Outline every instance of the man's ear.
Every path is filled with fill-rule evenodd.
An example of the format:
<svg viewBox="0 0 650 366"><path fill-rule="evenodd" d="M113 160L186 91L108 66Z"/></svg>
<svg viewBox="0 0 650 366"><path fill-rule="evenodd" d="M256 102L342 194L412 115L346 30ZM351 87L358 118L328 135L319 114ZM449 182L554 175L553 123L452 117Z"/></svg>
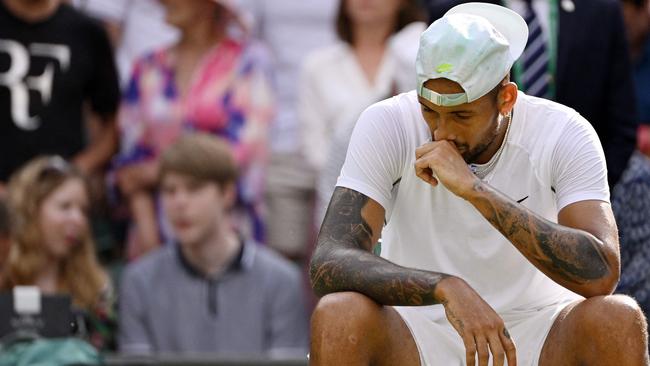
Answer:
<svg viewBox="0 0 650 366"><path fill-rule="evenodd" d="M515 104L517 98L518 92L518 88L516 84L512 82L507 82L500 88L499 93L497 98L497 102L498 110L501 115L505 115L509 114L512 110Z"/></svg>
<svg viewBox="0 0 650 366"><path fill-rule="evenodd" d="M222 185L222 190L225 207L229 210L233 208L236 202L237 196L236 184L233 182L229 183L226 183L223 187Z"/></svg>

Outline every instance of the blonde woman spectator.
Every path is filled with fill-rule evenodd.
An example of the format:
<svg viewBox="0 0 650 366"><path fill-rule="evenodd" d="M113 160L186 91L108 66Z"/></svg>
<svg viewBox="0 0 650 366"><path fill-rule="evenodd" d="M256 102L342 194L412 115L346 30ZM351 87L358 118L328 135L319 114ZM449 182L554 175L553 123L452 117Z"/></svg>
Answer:
<svg viewBox="0 0 650 366"><path fill-rule="evenodd" d="M247 31L242 15L232 1L192 0L163 0L167 22L180 30L180 41L172 46L145 56L137 62L125 92L120 120L122 150L117 159L117 182L122 194L128 199L136 229L129 243L127 256L133 258L154 248L171 237L171 233L164 227L165 220L155 208L155 199L152 193L158 169L158 159L161 153L184 133L202 130L229 140L241 173L235 212L237 227L246 235L263 241L262 209L264 172L266 163L267 126L273 115L272 93L265 54L245 36Z"/></svg>
<svg viewBox="0 0 650 366"><path fill-rule="evenodd" d="M11 225L11 245L8 259L0 283L0 288L7 290L20 285L38 286L43 294L68 294L77 313L81 315L82 324L77 324L78 333L98 348L112 347L114 321L112 307L112 289L109 278L97 262L88 219L89 191L85 180L76 168L58 156L35 158L11 177L9 185L8 205Z"/></svg>
<svg viewBox="0 0 650 366"><path fill-rule="evenodd" d="M415 80L412 76L415 65L415 57L420 33L424 30L425 24L420 22L426 14L415 0L341 0L336 25L340 41L334 45L314 52L306 59L300 84L299 115L302 126L303 149L308 160L319 173L317 188L317 207L316 220L318 224L324 215L325 207L334 188L334 183L322 184L322 173L330 153L330 143L334 139L335 131L347 131L360 112L374 102L400 92L408 91L415 87ZM342 159L337 169L327 167L328 171L335 171L333 179L330 174L325 178L327 182L334 180L342 163Z"/></svg>

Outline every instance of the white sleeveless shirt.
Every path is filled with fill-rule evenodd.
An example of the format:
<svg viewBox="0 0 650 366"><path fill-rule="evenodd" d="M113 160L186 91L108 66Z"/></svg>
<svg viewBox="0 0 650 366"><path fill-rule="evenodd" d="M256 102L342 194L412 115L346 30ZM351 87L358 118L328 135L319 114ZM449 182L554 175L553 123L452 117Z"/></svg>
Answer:
<svg viewBox="0 0 650 366"><path fill-rule="evenodd" d="M422 116L416 93L412 91L375 104L364 112L357 123L337 185L355 190L375 200L385 208L387 223L383 230L381 256L402 266L450 274L465 279L506 321L519 318L547 306L581 297L556 283L536 268L468 202L456 196L441 185L433 187L418 178L414 173L415 149L431 139L431 133ZM597 136L591 125L574 110L550 101L526 95L520 92L514 108L510 129L501 155L493 169L483 180L507 196L549 221L557 222L557 213L568 204L583 200L600 200L609 202L609 192L604 154ZM441 306L421 307L434 322L445 316Z"/></svg>

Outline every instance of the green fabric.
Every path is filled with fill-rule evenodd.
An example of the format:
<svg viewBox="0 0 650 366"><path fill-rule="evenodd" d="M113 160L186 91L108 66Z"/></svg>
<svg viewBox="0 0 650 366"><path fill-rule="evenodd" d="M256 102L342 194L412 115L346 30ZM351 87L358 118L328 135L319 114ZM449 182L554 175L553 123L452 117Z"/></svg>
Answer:
<svg viewBox="0 0 650 366"><path fill-rule="evenodd" d="M43 366L84 365L101 365L102 361L99 353L92 345L80 339L72 338L64 339L40 339L32 341L14 343L0 349L0 366Z"/></svg>

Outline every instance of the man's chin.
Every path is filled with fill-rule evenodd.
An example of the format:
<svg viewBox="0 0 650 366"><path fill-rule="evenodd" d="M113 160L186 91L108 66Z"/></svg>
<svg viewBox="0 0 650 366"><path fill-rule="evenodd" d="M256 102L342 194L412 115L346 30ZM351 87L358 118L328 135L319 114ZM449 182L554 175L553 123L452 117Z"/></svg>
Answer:
<svg viewBox="0 0 650 366"><path fill-rule="evenodd" d="M189 230L177 230L175 234L176 239L182 244L180 245L193 246L198 240L198 235L197 235Z"/></svg>
<svg viewBox="0 0 650 366"><path fill-rule="evenodd" d="M461 155L467 164L483 164L478 162L479 159L483 153L487 150L487 146L481 145L478 146L478 147L471 150L467 149L465 149L461 150Z"/></svg>
<svg viewBox="0 0 650 366"><path fill-rule="evenodd" d="M461 152L461 155L464 160L467 164L471 164L475 162L476 160L476 156L475 156L469 152L468 152L465 150Z"/></svg>

